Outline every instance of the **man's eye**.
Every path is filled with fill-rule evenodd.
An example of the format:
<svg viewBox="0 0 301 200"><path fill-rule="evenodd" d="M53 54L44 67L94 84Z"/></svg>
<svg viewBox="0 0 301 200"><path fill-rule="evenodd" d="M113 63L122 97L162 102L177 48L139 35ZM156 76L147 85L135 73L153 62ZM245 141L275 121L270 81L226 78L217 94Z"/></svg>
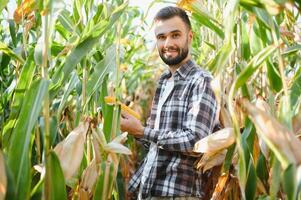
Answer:
<svg viewBox="0 0 301 200"><path fill-rule="evenodd" d="M179 38L180 36L180 34L173 34L172 37L175 38Z"/></svg>
<svg viewBox="0 0 301 200"><path fill-rule="evenodd" d="M163 36L158 36L157 39L160 40L164 40L166 38Z"/></svg>

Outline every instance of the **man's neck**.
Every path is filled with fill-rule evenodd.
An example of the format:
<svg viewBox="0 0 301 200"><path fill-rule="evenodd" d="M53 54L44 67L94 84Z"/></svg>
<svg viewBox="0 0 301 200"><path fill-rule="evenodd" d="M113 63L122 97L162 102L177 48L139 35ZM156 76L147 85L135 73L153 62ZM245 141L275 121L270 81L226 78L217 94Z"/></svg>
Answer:
<svg viewBox="0 0 301 200"><path fill-rule="evenodd" d="M191 59L191 57L189 54L182 62L176 65L169 65L170 72L171 72L173 76L174 74L177 70L178 69L189 60Z"/></svg>

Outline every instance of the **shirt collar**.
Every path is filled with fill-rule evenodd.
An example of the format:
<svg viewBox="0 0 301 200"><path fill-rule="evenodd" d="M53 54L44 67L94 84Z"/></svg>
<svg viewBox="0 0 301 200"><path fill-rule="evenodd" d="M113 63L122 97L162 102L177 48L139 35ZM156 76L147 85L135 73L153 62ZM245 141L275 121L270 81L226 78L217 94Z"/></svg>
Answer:
<svg viewBox="0 0 301 200"><path fill-rule="evenodd" d="M189 58L189 60L176 70L175 75L174 73L175 78L177 76L179 76L185 79L189 73L195 65L195 63L191 60ZM172 72L171 74L170 70L166 70L161 76L159 80L159 82L161 82L165 79L170 78L172 76Z"/></svg>
<svg viewBox="0 0 301 200"><path fill-rule="evenodd" d="M176 70L175 74L177 74L178 73L181 77L185 79L195 65L195 63L191 60L189 60L185 63L182 66Z"/></svg>

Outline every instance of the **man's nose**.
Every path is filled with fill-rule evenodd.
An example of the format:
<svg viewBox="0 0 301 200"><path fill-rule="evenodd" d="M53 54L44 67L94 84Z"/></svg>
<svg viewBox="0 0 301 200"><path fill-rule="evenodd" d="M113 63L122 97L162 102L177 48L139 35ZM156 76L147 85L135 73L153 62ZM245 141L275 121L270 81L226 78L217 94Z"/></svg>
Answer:
<svg viewBox="0 0 301 200"><path fill-rule="evenodd" d="M164 47L167 48L171 46L172 46L172 41L170 37L167 37L164 43Z"/></svg>

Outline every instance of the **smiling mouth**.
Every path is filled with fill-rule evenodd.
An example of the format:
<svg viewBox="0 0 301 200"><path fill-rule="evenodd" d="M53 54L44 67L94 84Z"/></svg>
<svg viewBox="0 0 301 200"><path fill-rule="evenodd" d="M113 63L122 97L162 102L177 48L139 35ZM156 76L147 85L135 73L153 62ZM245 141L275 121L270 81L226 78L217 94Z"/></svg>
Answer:
<svg viewBox="0 0 301 200"><path fill-rule="evenodd" d="M164 49L163 54L169 57L173 55L179 53L177 52L179 51L175 50L167 49L169 50L165 50Z"/></svg>

